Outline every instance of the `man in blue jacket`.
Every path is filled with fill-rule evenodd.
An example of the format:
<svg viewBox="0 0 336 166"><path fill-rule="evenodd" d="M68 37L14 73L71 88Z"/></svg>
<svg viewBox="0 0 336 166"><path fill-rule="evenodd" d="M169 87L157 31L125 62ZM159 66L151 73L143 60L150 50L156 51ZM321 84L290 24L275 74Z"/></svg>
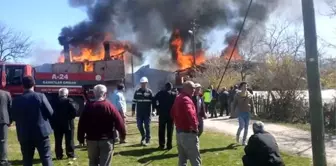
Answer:
<svg viewBox="0 0 336 166"><path fill-rule="evenodd" d="M43 166L53 166L49 136L52 132L52 128L49 122L51 119L53 114L53 110L49 102L44 94L40 93L34 92L34 87L35 83L34 79L30 76L25 76L22 80L24 91L23 95L18 97L13 100L12 108L11 112L12 120L16 122L17 137L21 147L21 151L23 158L23 166L33 166L33 159L35 148L37 149Z"/></svg>

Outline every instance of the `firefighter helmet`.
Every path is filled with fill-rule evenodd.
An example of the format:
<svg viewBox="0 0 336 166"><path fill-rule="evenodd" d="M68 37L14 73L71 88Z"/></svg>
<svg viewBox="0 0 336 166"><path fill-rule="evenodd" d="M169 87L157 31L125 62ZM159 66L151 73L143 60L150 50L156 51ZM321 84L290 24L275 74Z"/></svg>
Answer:
<svg viewBox="0 0 336 166"><path fill-rule="evenodd" d="M148 83L148 78L147 77L143 77L140 79L140 83Z"/></svg>

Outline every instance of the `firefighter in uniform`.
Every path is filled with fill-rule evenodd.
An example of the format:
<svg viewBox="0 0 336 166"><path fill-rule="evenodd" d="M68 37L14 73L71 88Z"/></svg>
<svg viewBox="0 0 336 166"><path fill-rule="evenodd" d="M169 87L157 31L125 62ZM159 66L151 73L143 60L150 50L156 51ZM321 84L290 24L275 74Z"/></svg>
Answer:
<svg viewBox="0 0 336 166"><path fill-rule="evenodd" d="M141 136L141 144L147 146L150 142L151 137L150 134L150 126L152 110L154 107L154 103L152 91L148 88L147 87L148 81L147 77L142 77L140 80L141 88L135 91L133 100L132 109L132 116L136 115L137 126L140 132Z"/></svg>
<svg viewBox="0 0 336 166"><path fill-rule="evenodd" d="M156 94L154 98L154 102L156 105L157 115L159 115L159 129L158 133L159 139L159 149L164 149L165 147L165 133L167 129L167 141L166 148L168 149L172 149L172 145L173 127L173 121L170 115L170 111L172 107L176 97L176 93L172 89L172 84L168 82L168 83L165 84L165 89L160 91Z"/></svg>

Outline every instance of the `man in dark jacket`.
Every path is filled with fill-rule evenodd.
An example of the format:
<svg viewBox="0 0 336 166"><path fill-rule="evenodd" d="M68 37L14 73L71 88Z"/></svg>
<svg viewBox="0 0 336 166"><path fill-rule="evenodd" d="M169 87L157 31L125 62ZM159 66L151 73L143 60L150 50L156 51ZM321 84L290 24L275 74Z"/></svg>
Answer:
<svg viewBox="0 0 336 166"><path fill-rule="evenodd" d="M281 157L277 143L274 137L269 133L264 130L264 125L261 121L253 123L253 128L254 134L249 138L248 145L244 148L245 154L242 159L244 166L285 166Z"/></svg>
<svg viewBox="0 0 336 166"><path fill-rule="evenodd" d="M12 101L10 93L6 91L0 90L0 133L0 166L5 166L9 165L7 157L7 150L8 146L7 144L8 130L8 126L10 126L11 122L9 109L10 110L12 105Z"/></svg>
<svg viewBox="0 0 336 166"><path fill-rule="evenodd" d="M172 84L168 82L168 83L165 84L165 89L160 91L156 94L154 98L154 102L156 105L157 114L159 117L159 147L160 149L164 149L165 145L165 132L167 128L167 146L166 144L167 149L172 149L172 145L173 127L173 122L170 113L172 106L176 97L176 93L172 91Z"/></svg>
<svg viewBox="0 0 336 166"><path fill-rule="evenodd" d="M196 83L195 86L195 91L193 97L192 95L192 99L196 109L199 123L198 128L199 132L198 133L199 138L202 134L204 129L204 122L203 120L207 118L206 115L205 108L205 104L203 98L201 96L201 90L202 86L198 83Z"/></svg>
<svg viewBox="0 0 336 166"><path fill-rule="evenodd" d="M238 86L239 85L234 85L229 92L229 106L230 112L229 110L230 114L230 118L232 119L233 118L237 118L237 115L236 110L233 110L233 104L234 98L237 92L239 91Z"/></svg>
<svg viewBox="0 0 336 166"><path fill-rule="evenodd" d="M223 116L224 112L224 110L226 111L226 115L229 116L229 110L228 106L229 94L226 89L227 88L223 88L223 89L219 95L220 109L220 116Z"/></svg>
<svg viewBox="0 0 336 166"><path fill-rule="evenodd" d="M143 145L147 146L150 142L151 137L150 133L150 129L151 117L155 104L153 99L154 97L152 91L147 87L148 81L147 77L142 77L140 80L141 88L135 91L133 100L132 109L132 116L134 116L136 112L136 118L138 130L140 131L141 137L141 145Z"/></svg>
<svg viewBox="0 0 336 166"><path fill-rule="evenodd" d="M23 95L19 96L14 99L11 112L12 120L16 122L16 128L18 140L20 142L22 157L23 155L23 166L32 166L35 148L37 148L43 166L53 166L51 152L49 135L53 132L49 122L51 119L53 114L53 110L49 102L44 94L40 93L34 92L34 87L35 83L34 79L30 76L25 76L22 80L24 91Z"/></svg>
<svg viewBox="0 0 336 166"><path fill-rule="evenodd" d="M74 118L76 117L77 111L77 110L72 99L68 97L69 92L67 88L61 88L59 91L59 98L53 104L54 112L52 124L53 130L54 128L55 146L56 158L60 160L61 159L63 158L63 154L62 143L63 136L65 136L66 152L67 157L70 158L74 159L75 158L74 145Z"/></svg>

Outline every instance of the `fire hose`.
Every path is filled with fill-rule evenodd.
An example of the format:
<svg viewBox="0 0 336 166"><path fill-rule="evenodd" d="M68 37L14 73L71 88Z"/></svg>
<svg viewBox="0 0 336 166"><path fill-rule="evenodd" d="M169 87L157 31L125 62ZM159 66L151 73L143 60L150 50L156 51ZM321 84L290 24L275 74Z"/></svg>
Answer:
<svg viewBox="0 0 336 166"><path fill-rule="evenodd" d="M253 0L250 0L245 16L241 27L238 34L237 39L235 41L234 46L231 52L230 56L226 65L224 71L222 75L219 83L216 90L218 91L225 75L226 73L232 58L235 50L238 44L239 39L244 28L245 23L249 12L251 7L252 3Z"/></svg>

